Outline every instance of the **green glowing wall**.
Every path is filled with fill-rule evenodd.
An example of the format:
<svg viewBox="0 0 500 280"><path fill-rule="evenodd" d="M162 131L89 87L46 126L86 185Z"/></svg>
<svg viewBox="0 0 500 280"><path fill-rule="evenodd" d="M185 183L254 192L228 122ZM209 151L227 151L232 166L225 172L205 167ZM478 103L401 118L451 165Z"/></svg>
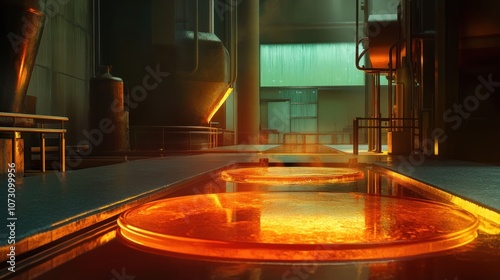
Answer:
<svg viewBox="0 0 500 280"><path fill-rule="evenodd" d="M364 78L363 73L355 68L355 47L354 43L330 43L328 44L283 44L261 45L260 49L261 81L261 87L307 87L330 86L355 86L364 85Z"/></svg>

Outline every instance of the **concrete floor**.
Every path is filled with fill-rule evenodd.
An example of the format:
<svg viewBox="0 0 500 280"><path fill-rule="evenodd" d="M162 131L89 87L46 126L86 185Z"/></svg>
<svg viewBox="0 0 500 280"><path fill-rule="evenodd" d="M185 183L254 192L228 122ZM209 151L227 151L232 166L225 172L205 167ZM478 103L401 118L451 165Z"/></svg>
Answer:
<svg viewBox="0 0 500 280"><path fill-rule="evenodd" d="M239 162L258 162L259 158L268 158L270 162L314 162L347 163L354 158L360 163L373 164L380 167L397 172L446 192L468 200L480 206L493 211L500 217L500 167L461 162L424 160L417 162L413 159L408 159L380 154L365 152L355 156L343 147L345 152L333 154L317 153L300 154L290 153L264 153L269 149L276 148L276 145L257 145L225 147L195 155L180 155L132 161L100 167L69 171L64 174L58 173L50 173L18 179L16 183L16 249L18 254L31 250L73 232L114 216L133 206L158 198L173 190L177 184L203 174L215 174L215 170ZM2 230L0 236L2 251L8 247L6 243L8 239L7 232ZM7 192L1 192L0 201L7 201Z"/></svg>

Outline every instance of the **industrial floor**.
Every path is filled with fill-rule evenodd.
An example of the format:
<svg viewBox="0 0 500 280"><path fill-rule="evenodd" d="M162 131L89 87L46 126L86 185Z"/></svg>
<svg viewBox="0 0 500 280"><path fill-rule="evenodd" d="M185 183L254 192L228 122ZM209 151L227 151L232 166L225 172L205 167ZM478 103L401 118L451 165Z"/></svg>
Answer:
<svg viewBox="0 0 500 280"><path fill-rule="evenodd" d="M347 163L354 158L360 163L372 164L404 175L470 202L493 213L494 218L500 225L500 167L463 162L427 160L390 156L385 153L372 153L361 147L359 156L352 155L352 146L324 146L303 154L305 147L297 147L295 151L276 145L254 145L225 147L194 155L179 155L137 160L93 168L67 171L64 175L58 172L20 178L16 179L16 204L15 208L17 249L18 254L34 249L75 231L114 216L133 206L155 199L173 191L177 184L192 179L201 174L215 174L216 170L235 163L248 162L258 162L260 158L268 158L270 162L306 162ZM0 236L2 252L7 248L7 231L1 231ZM7 201L7 191L0 192L0 201ZM2 181L7 183L7 178L3 177ZM2 254L3 261L6 254Z"/></svg>

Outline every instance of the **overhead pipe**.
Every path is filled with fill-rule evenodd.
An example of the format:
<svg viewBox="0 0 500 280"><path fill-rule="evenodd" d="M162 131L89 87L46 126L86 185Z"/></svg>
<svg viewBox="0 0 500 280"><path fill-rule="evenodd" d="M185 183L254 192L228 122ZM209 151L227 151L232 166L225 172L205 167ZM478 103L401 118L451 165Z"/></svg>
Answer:
<svg viewBox="0 0 500 280"><path fill-rule="evenodd" d="M376 92L375 99L375 117L376 119L375 124L378 128L376 131L375 137L376 148L375 152L381 153L381 131L380 124L381 126L380 120L381 116L380 107L380 95L381 91L380 78L380 72L376 72L375 75Z"/></svg>

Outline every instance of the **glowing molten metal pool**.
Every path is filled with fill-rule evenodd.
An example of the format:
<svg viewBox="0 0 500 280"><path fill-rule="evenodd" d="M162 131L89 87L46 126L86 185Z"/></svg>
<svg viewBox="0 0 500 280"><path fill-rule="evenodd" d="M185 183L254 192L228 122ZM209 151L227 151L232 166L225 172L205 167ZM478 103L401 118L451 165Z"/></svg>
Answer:
<svg viewBox="0 0 500 280"><path fill-rule="evenodd" d="M396 258L436 252L458 247L471 241L476 237L477 219L467 212L445 204L413 199L352 193L300 192L276 192L272 193L242 192L186 196L156 201L136 207L122 214L118 221L121 240L137 248L150 252L169 255L189 255L199 257L232 260L277 261L340 261Z"/></svg>
<svg viewBox="0 0 500 280"><path fill-rule="evenodd" d="M224 181L242 183L276 184L319 184L330 183L349 182L363 179L364 175L363 171L358 169L348 168L318 167L253 167L251 168L242 168L227 170L221 172L221 177Z"/></svg>

